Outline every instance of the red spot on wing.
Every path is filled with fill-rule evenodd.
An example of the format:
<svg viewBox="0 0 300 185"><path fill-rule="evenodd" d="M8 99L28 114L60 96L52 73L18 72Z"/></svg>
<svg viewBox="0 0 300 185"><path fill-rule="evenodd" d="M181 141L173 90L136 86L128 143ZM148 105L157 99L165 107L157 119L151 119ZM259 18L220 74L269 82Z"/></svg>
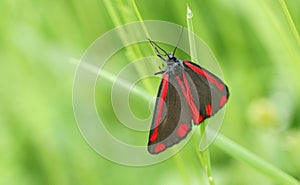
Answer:
<svg viewBox="0 0 300 185"><path fill-rule="evenodd" d="M220 100L220 107L223 107L224 105L227 101L227 97L226 96L222 96Z"/></svg>
<svg viewBox="0 0 300 185"><path fill-rule="evenodd" d="M194 120L193 120L195 125L198 125L203 121L204 117L203 116L199 114L199 115L196 121Z"/></svg>
<svg viewBox="0 0 300 185"><path fill-rule="evenodd" d="M161 152L166 149L166 148L165 144L161 143L158 143L155 148L155 153L157 153Z"/></svg>
<svg viewBox="0 0 300 185"><path fill-rule="evenodd" d="M188 125L185 123L181 123L183 124L180 124L177 130L177 135L180 137L184 137L187 133L189 129Z"/></svg>
<svg viewBox="0 0 300 185"><path fill-rule="evenodd" d="M211 104L208 104L206 107L206 114L209 116L213 115L212 114L212 108Z"/></svg>
<svg viewBox="0 0 300 185"><path fill-rule="evenodd" d="M149 140L151 141L149 142L154 142L158 137L158 125L160 124L162 117L163 108L164 104L164 101L168 91L168 74L165 74L162 80L161 93L158 104L157 113L155 123L155 127Z"/></svg>
<svg viewBox="0 0 300 185"><path fill-rule="evenodd" d="M194 65L187 61L184 61L184 63L194 71L200 75L204 77L211 83L216 85L220 91L222 91L224 87L224 84L219 82L217 79L205 71L198 67Z"/></svg>

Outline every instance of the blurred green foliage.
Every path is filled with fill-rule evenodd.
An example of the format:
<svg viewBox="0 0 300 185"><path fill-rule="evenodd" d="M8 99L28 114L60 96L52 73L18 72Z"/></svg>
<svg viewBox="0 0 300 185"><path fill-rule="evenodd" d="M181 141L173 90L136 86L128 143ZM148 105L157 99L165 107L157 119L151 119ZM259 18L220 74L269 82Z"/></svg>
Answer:
<svg viewBox="0 0 300 185"><path fill-rule="evenodd" d="M104 2L95 0L82 1L76 0L49 1L1 0L0 5L1 12L0 21L0 124L0 184L6 185L13 184L25 185L46 184L172 184L206 184L207 180L192 146L188 145L176 156L156 165L145 167L132 167L124 166L108 161L97 154L88 146L82 137L75 121L72 108L72 84L78 61L88 46L102 34L117 26L112 19L111 10L106 9ZM257 155L298 179L300 178L300 114L300 85L299 81L300 59L300 45L292 31L279 1L263 0L254 1L224 0L207 1L187 0L182 1L155 0L151 1L136 1L137 6L144 20L164 20L186 26L186 4L188 2L194 14L193 18L195 33L205 41L212 50L219 61L231 94L221 132ZM212 172L217 184L266 184L274 184L270 179L241 162L234 159L212 144L211 150ZM120 17L121 24L137 20L130 1L111 0L118 12L127 12L128 17ZM299 2L295 0L285 0L297 30L300 30L300 15Z"/></svg>

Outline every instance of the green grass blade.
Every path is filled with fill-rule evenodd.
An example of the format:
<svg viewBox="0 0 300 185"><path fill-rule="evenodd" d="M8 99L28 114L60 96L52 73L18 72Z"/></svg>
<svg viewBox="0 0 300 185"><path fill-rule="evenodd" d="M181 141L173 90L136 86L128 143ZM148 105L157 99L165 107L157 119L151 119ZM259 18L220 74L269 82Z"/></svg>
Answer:
<svg viewBox="0 0 300 185"><path fill-rule="evenodd" d="M300 48L300 39L299 34L292 18L290 14L286 4L284 0L279 0L279 2L287 19L288 22L294 36Z"/></svg>
<svg viewBox="0 0 300 185"><path fill-rule="evenodd" d="M188 4L187 7L187 12L186 16L187 20L188 36L189 40L190 50L191 61L196 63L198 61L194 60L197 58L197 53L196 49L195 40L193 36L193 30L194 32L193 24L192 20L193 14Z"/></svg>
<svg viewBox="0 0 300 185"><path fill-rule="evenodd" d="M233 157L244 162L250 166L271 179L278 184L285 185L300 185L300 182L284 172L273 165L262 159L257 156L244 148L231 140L220 134L219 134L214 143L214 145L221 149Z"/></svg>
<svg viewBox="0 0 300 185"><path fill-rule="evenodd" d="M195 43L193 24L192 17L193 17L193 13L189 6L187 4L187 12L186 16L187 20L188 34L190 49L190 51L191 61L196 62L197 56L197 49ZM204 150L206 151L201 152L197 150L197 154L200 161L207 175L208 179L210 185L214 185L215 184L214 180L212 176L211 167L210 156L209 149ZM205 123L204 123L200 125L200 135L203 136L205 132Z"/></svg>

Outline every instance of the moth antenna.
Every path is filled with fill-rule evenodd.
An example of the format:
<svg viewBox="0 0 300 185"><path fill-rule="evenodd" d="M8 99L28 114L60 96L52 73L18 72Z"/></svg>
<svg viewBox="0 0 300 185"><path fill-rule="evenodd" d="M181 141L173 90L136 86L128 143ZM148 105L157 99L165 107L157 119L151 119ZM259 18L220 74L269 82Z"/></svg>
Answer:
<svg viewBox="0 0 300 185"><path fill-rule="evenodd" d="M177 43L175 48L174 49L173 53L171 54L174 56L179 44L181 43L179 42L183 39L182 38L184 28L182 25L182 29L180 34L179 39Z"/></svg>
<svg viewBox="0 0 300 185"><path fill-rule="evenodd" d="M166 61L166 59L162 56L166 56L169 57L168 53L153 41L149 38L147 38L151 45L154 49L157 56L161 58L162 60ZM160 49L164 54L161 53L157 50Z"/></svg>

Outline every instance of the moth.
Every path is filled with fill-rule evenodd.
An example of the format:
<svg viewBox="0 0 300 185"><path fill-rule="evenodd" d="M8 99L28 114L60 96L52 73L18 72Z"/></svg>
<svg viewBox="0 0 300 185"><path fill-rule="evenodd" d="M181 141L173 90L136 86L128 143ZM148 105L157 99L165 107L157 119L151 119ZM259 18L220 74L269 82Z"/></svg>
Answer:
<svg viewBox="0 0 300 185"><path fill-rule="evenodd" d="M227 103L229 96L229 92L228 88L223 81L209 71L198 65L187 60L182 60L174 56L177 48L177 45L172 53L168 53L153 41L148 39L155 51L157 56L163 60L166 65L165 69L154 74L162 74L162 79L159 88L155 105L155 108L149 137L148 148L149 153L153 154L157 154L178 143L184 139L192 129L192 125L198 125L208 118L212 116L220 110Z"/></svg>

